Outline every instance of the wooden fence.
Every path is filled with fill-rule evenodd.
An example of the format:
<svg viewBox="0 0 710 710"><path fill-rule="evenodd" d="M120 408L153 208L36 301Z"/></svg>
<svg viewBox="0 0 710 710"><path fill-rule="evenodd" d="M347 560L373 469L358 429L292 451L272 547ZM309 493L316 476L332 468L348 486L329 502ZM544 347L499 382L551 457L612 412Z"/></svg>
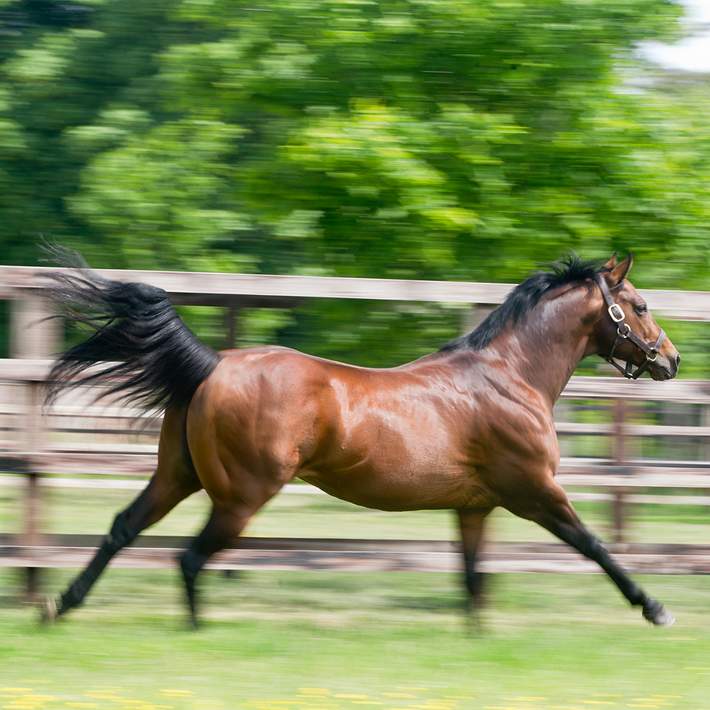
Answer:
<svg viewBox="0 0 710 710"><path fill-rule="evenodd" d="M36 569L49 566L76 566L85 562L98 538L90 536L48 536L42 532L42 486L105 487L139 487L156 464L156 426L141 431L131 427L137 413L112 401L100 406L89 405L93 393L85 390L59 400L49 412L41 412L42 387L51 361L46 357L61 348L55 321L40 322L49 313L38 278L45 270L31 267L0 267L0 297L11 301L13 358L0 361L0 470L9 473L2 481L24 480L22 531L18 534L0 533L0 565L27 568L29 592L36 586ZM609 501L616 551L633 570L678 572L710 572L710 546L664 545L645 546L625 544L627 502L710 505L710 466L706 452L710 450L710 382L678 381L659 383L646 379L631 383L617 377L573 377L561 398L557 426L564 448L559 480L576 492L573 497ZM240 307L289 307L306 298L348 298L465 303L480 309L500 302L512 286L497 284L184 273L101 271L107 277L150 282L166 289L175 302L224 307L227 337L233 341ZM457 568L456 544L425 541L402 541L245 539L239 547L217 557L212 565L227 568L260 566L269 568L410 569L435 570ZM484 567L494 570L589 570L591 565L561 545L497 544L489 547ZM644 295L654 311L683 320L710 320L710 292L645 291ZM117 564L143 567L173 564L174 546L185 544L182 538L148 537L120 557ZM636 414L650 402L693 404L702 414L691 423L675 424L638 423ZM661 439L699 442L696 459L682 461L635 455L633 442ZM574 456L574 440L581 436L597 438L606 455L590 457ZM598 407L593 421L573 421L575 412ZM316 490L302 485L286 487L289 495ZM85 474L106 474L101 481Z"/></svg>

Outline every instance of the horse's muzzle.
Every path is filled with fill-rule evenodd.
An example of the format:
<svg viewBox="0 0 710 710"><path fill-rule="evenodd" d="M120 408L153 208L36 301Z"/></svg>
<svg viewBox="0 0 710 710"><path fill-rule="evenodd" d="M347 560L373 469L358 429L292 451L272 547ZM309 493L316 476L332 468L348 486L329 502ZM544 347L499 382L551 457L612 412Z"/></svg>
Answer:
<svg viewBox="0 0 710 710"><path fill-rule="evenodd" d="M679 367L680 359L680 354L676 351L675 356L668 357L664 356L659 356L656 361L649 369L652 379L659 381L664 381L674 378L677 374Z"/></svg>

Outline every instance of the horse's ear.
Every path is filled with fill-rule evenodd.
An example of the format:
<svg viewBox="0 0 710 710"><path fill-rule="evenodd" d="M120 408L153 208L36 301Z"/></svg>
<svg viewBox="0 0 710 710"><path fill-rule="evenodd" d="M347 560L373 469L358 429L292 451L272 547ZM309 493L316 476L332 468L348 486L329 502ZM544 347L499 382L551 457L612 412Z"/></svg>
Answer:
<svg viewBox="0 0 710 710"><path fill-rule="evenodd" d="M603 269L609 271L613 270L617 264L617 254L618 253L614 252L610 259L604 264Z"/></svg>
<svg viewBox="0 0 710 710"><path fill-rule="evenodd" d="M608 281L611 287L616 286L622 282L630 270L633 263L633 254L629 253L627 257L622 261L615 264L611 269L608 276Z"/></svg>

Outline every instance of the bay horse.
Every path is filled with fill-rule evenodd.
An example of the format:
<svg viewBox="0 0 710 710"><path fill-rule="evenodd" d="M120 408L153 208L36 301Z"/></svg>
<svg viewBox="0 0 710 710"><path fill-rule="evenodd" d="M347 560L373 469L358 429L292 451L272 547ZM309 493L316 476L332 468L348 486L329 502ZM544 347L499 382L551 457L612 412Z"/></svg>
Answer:
<svg viewBox="0 0 710 710"><path fill-rule="evenodd" d="M64 387L97 382L151 411L164 410L156 469L146 488L118 515L90 563L56 600L49 598L43 604L43 619L52 620L80 605L112 557L189 495L204 488L212 504L206 525L179 558L190 622L197 625L196 578L212 554L235 544L250 518L296 476L347 502L383 510L452 509L457 515L462 542L467 598L474 609L481 601L480 545L486 517L497 506L535 522L599 565L631 605L641 607L643 617L657 626L674 622L670 613L631 580L598 539L585 528L555 477L560 458L552 408L580 360L594 353L606 358L631 379L647 371L655 381L675 377L681 357L627 277L633 256L597 265L569 255L548 272L538 272L513 289L504 302L471 332L410 363L387 369L357 367L274 346L216 352L200 342L182 322L163 290L149 285L108 280L89 270L77 254L69 270L52 272L49 291L69 319L90 326L92 335L57 358L49 378L48 401Z"/></svg>

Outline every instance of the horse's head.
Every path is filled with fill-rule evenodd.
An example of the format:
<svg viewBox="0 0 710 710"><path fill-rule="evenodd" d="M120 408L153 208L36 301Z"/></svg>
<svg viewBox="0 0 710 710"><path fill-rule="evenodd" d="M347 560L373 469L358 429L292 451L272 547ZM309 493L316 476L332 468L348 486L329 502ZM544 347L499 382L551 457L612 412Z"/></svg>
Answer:
<svg viewBox="0 0 710 710"><path fill-rule="evenodd" d="M678 351L653 318L644 300L627 278L634 258L630 255L619 263L614 255L597 274L596 280L603 297L603 313L598 322L596 332L597 353L609 361L627 377L636 379L647 369L654 380L665 380L673 378L677 373L680 360ZM626 360L625 367L618 364L615 359ZM633 365L638 367L633 372Z"/></svg>

